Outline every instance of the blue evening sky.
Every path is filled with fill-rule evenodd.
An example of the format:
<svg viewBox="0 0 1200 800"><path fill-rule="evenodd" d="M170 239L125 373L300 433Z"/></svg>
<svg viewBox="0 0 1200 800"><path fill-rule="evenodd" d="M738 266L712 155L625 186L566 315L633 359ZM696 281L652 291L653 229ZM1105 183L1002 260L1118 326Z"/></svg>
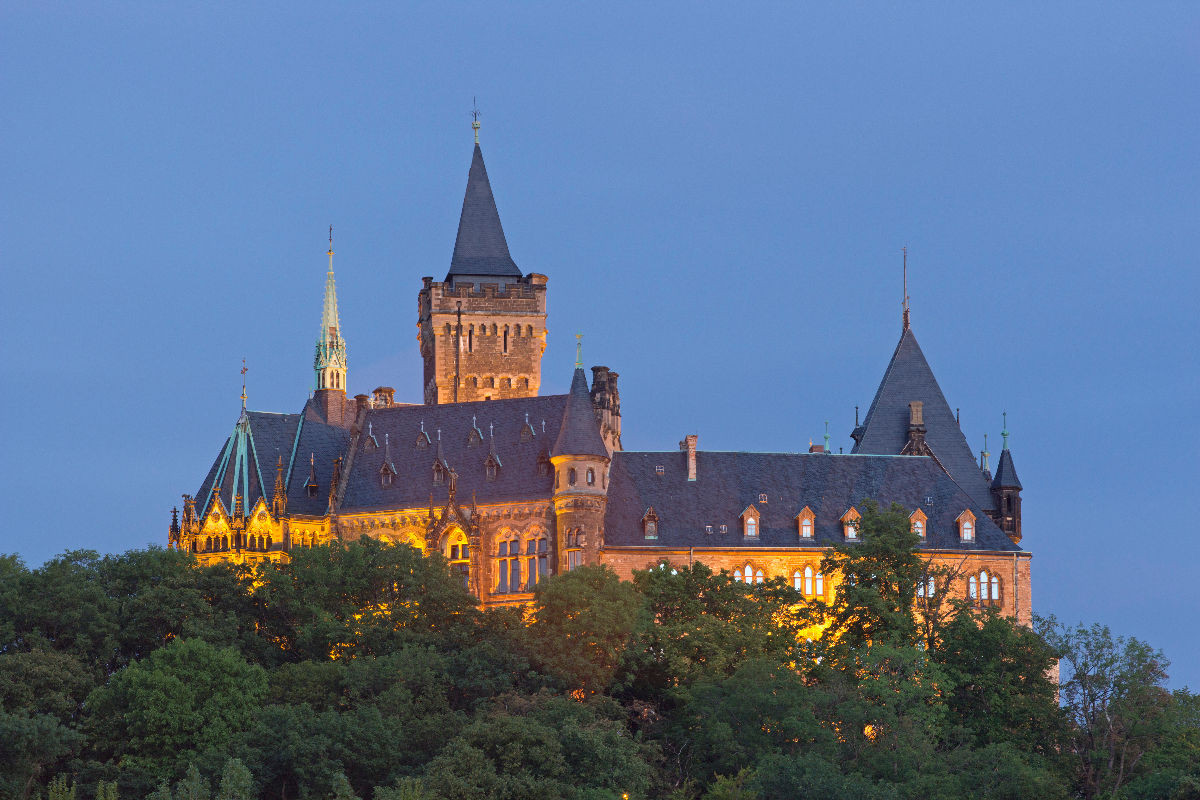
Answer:
<svg viewBox="0 0 1200 800"><path fill-rule="evenodd" d="M1200 6L1193 4L560 4L7 4L0 11L0 254L4 340L0 547L35 565L69 547L115 552L165 541L170 508L196 489L238 416L241 358L247 358L251 408L297 412L308 395L325 272L326 226L334 224L339 297L353 393L392 384L400 401L421 400L415 300L422 275L443 276L448 266L472 148L468 112L478 96L483 148L510 247L520 268L550 276L550 338L543 362L543 391L567 390L576 331L585 333L585 361L620 371L626 447L671 450L686 433L698 433L701 449L803 450L830 425L834 447L850 448L855 404L865 413L900 333L901 246L908 245L914 329L973 447L998 453L1002 411L1008 411L1014 460L1024 485L1024 545L1033 552L1034 610L1069 620L1100 621L1166 650L1175 684L1200 688L1200 542L1193 517L1199 447L1196 310L1200 292Z"/></svg>

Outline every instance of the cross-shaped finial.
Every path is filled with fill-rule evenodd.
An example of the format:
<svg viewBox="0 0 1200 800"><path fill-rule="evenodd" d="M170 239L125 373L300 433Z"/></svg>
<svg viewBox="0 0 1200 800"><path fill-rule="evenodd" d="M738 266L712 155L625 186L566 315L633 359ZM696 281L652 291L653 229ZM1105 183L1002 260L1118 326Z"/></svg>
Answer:
<svg viewBox="0 0 1200 800"><path fill-rule="evenodd" d="M475 144L479 144L479 135L480 121L479 123L480 113L476 102L476 98L473 95L472 123L472 127L474 131L474 138Z"/></svg>

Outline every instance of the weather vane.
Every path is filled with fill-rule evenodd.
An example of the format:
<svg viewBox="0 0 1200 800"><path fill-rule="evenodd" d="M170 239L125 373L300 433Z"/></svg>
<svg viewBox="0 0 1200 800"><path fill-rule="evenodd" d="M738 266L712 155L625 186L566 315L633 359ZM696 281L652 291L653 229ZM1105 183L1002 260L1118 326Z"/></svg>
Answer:
<svg viewBox="0 0 1200 800"><path fill-rule="evenodd" d="M475 144L479 144L479 137L480 121L479 123L480 114L475 97L473 96L472 123L472 127L474 131Z"/></svg>
<svg viewBox="0 0 1200 800"><path fill-rule="evenodd" d="M243 365L240 371L243 379L242 392L240 397L242 404L242 410L246 411L246 402L247 398L246 389L246 380L245 376L248 371L248 367L246 365L246 359L242 358Z"/></svg>

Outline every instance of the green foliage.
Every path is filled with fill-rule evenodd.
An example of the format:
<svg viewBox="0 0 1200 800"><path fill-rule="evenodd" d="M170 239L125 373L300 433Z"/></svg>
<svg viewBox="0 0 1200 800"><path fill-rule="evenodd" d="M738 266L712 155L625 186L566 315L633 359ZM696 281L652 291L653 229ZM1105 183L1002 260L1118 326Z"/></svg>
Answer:
<svg viewBox="0 0 1200 800"><path fill-rule="evenodd" d="M266 672L260 667L248 663L233 648L218 648L200 640L174 640L113 676L107 685L96 690L88 699L89 713L86 725L97 751L119 762L124 770L153 779L163 775L177 775L190 760L223 753L232 736L248 728L256 716L266 692Z"/></svg>
<svg viewBox="0 0 1200 800"><path fill-rule="evenodd" d="M874 501L864 500L859 525L860 541L836 547L823 558L821 568L823 573L841 580L832 602L815 604L816 619L828 626L822 634L823 656L828 667L847 668L854 660L856 651L870 643L886 642L897 646L915 646L920 638L915 612L917 587L926 572L926 565L917 550L918 536L911 529L907 511L898 505L882 512Z"/></svg>
<svg viewBox="0 0 1200 800"><path fill-rule="evenodd" d="M253 789L253 780L250 772L241 760L236 758L232 758L227 761L222 774L215 800L253 800L258 795Z"/></svg>
<svg viewBox="0 0 1200 800"><path fill-rule="evenodd" d="M1037 620L1038 628L1049 644L1060 654L1062 703L1073 725L1069 750L1076 757L1078 790L1086 798L1118 795L1126 783L1145 772L1145 758L1171 730L1173 698L1164 687L1168 663L1161 652L1134 638L1115 637L1105 625L1065 627L1051 617Z"/></svg>
<svg viewBox="0 0 1200 800"><path fill-rule="evenodd" d="M0 557L0 797L28 800L77 790L82 800L128 798L212 800L250 800L317 798L403 800L558 798L577 800L661 797L682 800L828 798L911 800L1094 798L1176 800L1200 796L1200 699L1164 689L1166 661L1144 643L1114 637L1102 626L1068 628L1043 619L1035 629L940 597L936 610L915 592L924 576L952 577L922 559L904 513L863 504L861 542L834 550L823 563L828 578L847 578L829 605L804 601L783 579L744 585L701 564L655 566L624 582L603 566L578 569L540 583L528 626L520 609L479 610L440 556L372 542L298 550L287 565L199 567L189 554L155 548L113 556L71 551L31 571L15 557ZM814 644L799 635L812 622L826 622L830 631ZM1062 656L1062 710L1050 673Z"/></svg>
<svg viewBox="0 0 1200 800"><path fill-rule="evenodd" d="M76 786L73 781L69 781L67 777L63 775L57 775L49 784L48 789L47 800L76 800Z"/></svg>
<svg viewBox="0 0 1200 800"><path fill-rule="evenodd" d="M534 621L528 630L532 648L531 660L545 672L559 680L564 688L589 694L603 692L609 687L643 617L642 600L631 583L621 581L608 566L584 566L537 585L535 597Z"/></svg>

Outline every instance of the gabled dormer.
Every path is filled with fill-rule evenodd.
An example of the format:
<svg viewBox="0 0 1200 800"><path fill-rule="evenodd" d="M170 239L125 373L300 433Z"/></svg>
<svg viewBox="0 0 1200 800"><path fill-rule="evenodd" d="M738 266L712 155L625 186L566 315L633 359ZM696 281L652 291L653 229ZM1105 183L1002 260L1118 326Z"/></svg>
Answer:
<svg viewBox="0 0 1200 800"><path fill-rule="evenodd" d="M850 507L842 516L840 520L843 528L843 532L844 540L848 542L861 541L861 533L860 529L861 515L855 507Z"/></svg>
<svg viewBox="0 0 1200 800"><path fill-rule="evenodd" d="M384 451L383 461L380 468L380 480L381 486L385 488L393 486L398 473L391 457L390 448L390 435L385 432Z"/></svg>
<svg viewBox="0 0 1200 800"><path fill-rule="evenodd" d="M972 543L976 541L976 515L969 509L965 509L956 519L956 524L959 535L959 539L961 543Z"/></svg>
<svg viewBox="0 0 1200 800"><path fill-rule="evenodd" d="M645 512L642 519L642 523L644 538L650 540L656 540L658 537L658 517L652 505Z"/></svg>
<svg viewBox="0 0 1200 800"><path fill-rule="evenodd" d="M796 516L798 528L798 535L801 542L811 542L815 540L815 515L809 506L805 506Z"/></svg>
<svg viewBox="0 0 1200 800"><path fill-rule="evenodd" d="M759 540L761 531L760 530L761 514L755 505L751 503L742 513L740 517L744 539Z"/></svg>
<svg viewBox="0 0 1200 800"><path fill-rule="evenodd" d="M918 508L909 517L911 531L917 535L920 543L925 543L927 539L928 518L922 509Z"/></svg>

